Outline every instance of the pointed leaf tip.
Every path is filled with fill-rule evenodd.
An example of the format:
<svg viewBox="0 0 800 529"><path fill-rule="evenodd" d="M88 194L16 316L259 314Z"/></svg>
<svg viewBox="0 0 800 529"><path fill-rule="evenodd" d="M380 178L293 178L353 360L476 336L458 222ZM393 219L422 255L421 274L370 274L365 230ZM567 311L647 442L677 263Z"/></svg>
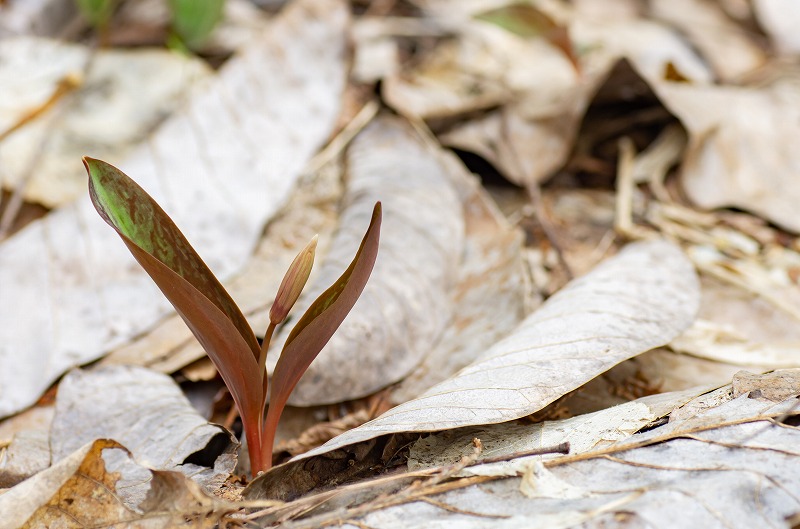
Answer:
<svg viewBox="0 0 800 529"><path fill-rule="evenodd" d="M378 250L382 217L382 207L380 202L375 203L370 223L355 257L346 271L324 292L314 301L289 334L284 346L284 351L294 339L314 320L327 312L333 314L330 310L344 292L348 293L347 303L341 303L342 307L350 305L341 316L341 320L337 317L331 317L330 321L338 321L328 337L320 347L321 349L350 310L360 295L370 275L376 259ZM344 290L350 284L350 289Z"/></svg>
<svg viewBox="0 0 800 529"><path fill-rule="evenodd" d="M89 174L89 191L92 202L101 217L116 231L135 258L171 303L209 355L233 396L243 421L255 467L260 466L260 432L258 428L264 395L264 390L257 366L259 345L244 316L229 295L172 220L149 194L119 169L103 161L85 157L83 161Z"/></svg>
<svg viewBox="0 0 800 529"><path fill-rule="evenodd" d="M258 357L259 346L245 318L227 292L170 217L146 191L119 169L101 160L84 156L83 160L89 175L89 193L93 204L100 215L123 239L130 248L131 244L154 258L193 286L227 316L253 351L254 359ZM142 263L136 253L131 250L147 272L155 281L157 272Z"/></svg>
<svg viewBox="0 0 800 529"><path fill-rule="evenodd" d="M273 440L278 421L290 394L305 371L327 343L349 313L363 291L374 267L378 254L382 216L381 202L377 202L374 207L370 223L355 256L346 271L324 292L314 301L289 334L275 368L270 389L270 402L264 429L263 445L264 453L262 458L267 464L271 460Z"/></svg>
<svg viewBox="0 0 800 529"><path fill-rule="evenodd" d="M316 234L307 245L297 255L289 267L280 285L278 292L271 308L269 316L272 323L276 325L283 322L299 297L308 280L313 266L318 238Z"/></svg>

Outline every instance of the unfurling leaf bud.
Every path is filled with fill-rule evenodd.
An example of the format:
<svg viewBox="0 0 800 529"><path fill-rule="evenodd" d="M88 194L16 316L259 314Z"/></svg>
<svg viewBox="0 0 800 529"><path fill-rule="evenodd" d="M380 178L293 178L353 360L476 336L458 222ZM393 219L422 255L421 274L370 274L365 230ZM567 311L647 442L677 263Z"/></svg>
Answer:
<svg viewBox="0 0 800 529"><path fill-rule="evenodd" d="M288 269L283 279L270 311L269 317L272 324L276 325L282 322L287 316L289 312L299 297L309 277L313 265L318 237L316 234L308 244L295 258Z"/></svg>

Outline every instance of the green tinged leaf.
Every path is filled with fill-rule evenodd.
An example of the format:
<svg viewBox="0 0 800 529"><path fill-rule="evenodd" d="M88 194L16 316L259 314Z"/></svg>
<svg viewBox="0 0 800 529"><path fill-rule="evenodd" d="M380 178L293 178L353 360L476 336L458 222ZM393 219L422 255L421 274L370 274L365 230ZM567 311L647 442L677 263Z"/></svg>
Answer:
<svg viewBox="0 0 800 529"><path fill-rule="evenodd" d="M89 191L92 202L101 217L115 229L133 255L173 305L211 358L231 393L242 416L254 467L259 468L261 439L260 421L265 393L262 374L258 368L259 345L243 315L225 290L167 214L142 188L118 169L100 160L83 158L89 175Z"/></svg>
<svg viewBox="0 0 800 529"><path fill-rule="evenodd" d="M190 49L196 49L202 46L222 18L225 0L170 0L169 4L172 15L172 28L183 44Z"/></svg>
<svg viewBox="0 0 800 529"><path fill-rule="evenodd" d="M172 220L144 190L118 169L104 162L86 157L84 161L89 177L90 197L100 216L115 229L135 258L173 305L211 358L232 394L243 421L254 472L269 468L277 423L289 395L303 374L348 314L363 291L376 261L379 244L382 205L376 203L369 227L351 264L339 279L314 302L290 333L275 369L270 395L271 402L265 423L261 421L267 388L264 370L259 368L260 347L242 313ZM288 311L310 270L316 240L314 239L290 268L277 312Z"/></svg>
<svg viewBox="0 0 800 529"><path fill-rule="evenodd" d="M268 463L271 459L272 441L270 435L274 435L274 429L290 394L304 373L344 320L360 296L372 272L378 253L382 215L381 205L379 201L374 208L370 224L363 238L359 249L349 267L335 283L319 296L300 319L288 336L273 374L270 390L270 403L265 424L264 441L264 461Z"/></svg>
<svg viewBox="0 0 800 529"><path fill-rule="evenodd" d="M90 178L90 196L100 216L118 232L192 285L229 318L257 358L259 349L258 343L249 325L236 304L171 219L155 201L137 184L118 169L105 162L89 158L83 158Z"/></svg>
<svg viewBox="0 0 800 529"><path fill-rule="evenodd" d="M564 52L577 71L579 68L579 63L573 52L568 30L565 26L559 24L546 13L529 3L516 3L494 9L478 14L475 18L495 25L523 38L533 38L537 37L545 39Z"/></svg>
<svg viewBox="0 0 800 529"><path fill-rule="evenodd" d="M94 28L100 28L105 27L108 23L112 14L117 0L77 0L77 4L81 12Z"/></svg>
<svg viewBox="0 0 800 529"><path fill-rule="evenodd" d="M522 37L534 37L543 36L558 26L551 18L531 4L519 3L504 6L478 14L476 18L493 24Z"/></svg>

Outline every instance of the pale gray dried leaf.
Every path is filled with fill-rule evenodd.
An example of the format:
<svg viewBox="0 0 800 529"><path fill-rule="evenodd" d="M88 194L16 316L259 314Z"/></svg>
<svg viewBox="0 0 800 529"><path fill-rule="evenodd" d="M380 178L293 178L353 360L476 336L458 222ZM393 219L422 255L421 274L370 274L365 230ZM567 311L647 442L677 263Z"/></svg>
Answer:
<svg viewBox="0 0 800 529"><path fill-rule="evenodd" d="M194 97L186 110L167 121L121 168L150 192L169 213L213 271L224 280L240 269L251 253L266 222L284 202L304 165L331 133L339 111L345 80L347 8L341 1L319 3L308 0L296 0L265 31L264 38L224 66L217 80ZM145 330L173 309L133 260L125 247L97 215L87 197L27 227L0 246L0 291L15 302L0 305L0 416L6 416L28 406L67 368L91 361Z"/></svg>
<svg viewBox="0 0 800 529"><path fill-rule="evenodd" d="M473 363L448 380L432 388L422 396L394 408L375 420L342 435L302 457L315 455L386 434L409 431L432 431L466 426L505 422L531 414L626 359L666 343L692 322L699 302L698 282L690 263L678 248L664 240L633 244L583 277L576 280L552 297L506 338L489 349Z"/></svg>
<svg viewBox="0 0 800 529"><path fill-rule="evenodd" d="M797 461L800 432L794 427L768 422L762 419L798 412L796 396L777 404L744 396L709 408L676 426L672 422L626 440L595 455L567 456L544 464L532 462L523 476L475 485L430 497L430 502L407 503L354 518L359 524L382 529L414 527L562 527L605 528L640 526L659 528L686 527L783 527L784 518L800 510L800 465ZM346 509L334 513L342 519L347 519ZM307 520L310 524L319 523L325 515Z"/></svg>
<svg viewBox="0 0 800 529"><path fill-rule="evenodd" d="M109 366L90 371L73 370L64 377L59 386L55 415L50 432L50 444L53 462L58 462L81 446L96 439L113 439L130 448L133 457L141 464L153 469L180 471L212 490L223 482L235 468L237 443L230 433L219 426L210 424L196 412L172 378L143 368L128 366Z"/></svg>
<svg viewBox="0 0 800 529"><path fill-rule="evenodd" d="M748 73L763 65L767 59L767 54L762 45L759 45L750 31L746 31L742 26L727 15L720 3L697 0L659 0L650 3L650 9L654 17L670 24L687 37L714 69L720 80L734 82L743 75Z"/></svg>
<svg viewBox="0 0 800 529"><path fill-rule="evenodd" d="M50 457L49 436L46 431L34 430L27 430L16 434L8 447L0 448L0 488L10 487L45 469L50 466Z"/></svg>
<svg viewBox="0 0 800 529"><path fill-rule="evenodd" d="M796 54L800 49L800 38L796 30L800 21L800 6L791 0L754 0L753 7L760 26L767 34L775 47L782 54Z"/></svg>
<svg viewBox="0 0 800 529"><path fill-rule="evenodd" d="M18 414L0 421L0 445L10 442L14 435L20 432L27 431L34 431L49 432L50 425L54 414L54 405L40 405L28 409Z"/></svg>
<svg viewBox="0 0 800 529"><path fill-rule="evenodd" d="M478 460L559 445L563 442L570 442L570 456L609 447L615 442L628 438L657 419L664 416L703 392L703 388L697 389L650 396L599 411L566 419L531 424L507 423L459 429L438 433L421 439L412 445L408 463L411 470L455 464L471 451L470 441L474 438L481 439L483 449ZM531 461L526 458L519 458L510 461L471 467L464 470L460 475L515 475L523 470ZM544 459L559 457L555 455L547 455Z"/></svg>
<svg viewBox="0 0 800 529"><path fill-rule="evenodd" d="M529 293L530 285L526 284L523 257L524 237L520 229L509 225L486 192L479 186L473 186L472 195L464 204L466 233L463 258L457 273L456 284L450 295L454 309L453 315L439 342L427 352L419 366L392 390L391 398L394 403L401 403L421 395L430 388L448 378L473 361L486 349L505 336L523 319L527 311L542 301Z"/></svg>
<svg viewBox="0 0 800 529"><path fill-rule="evenodd" d="M122 445L111 440L97 440L80 448L53 466L11 489L0 497L0 529L59 527L107 527L147 529L167 529L195 521L194 527L214 527L223 513L230 512L232 508L220 501L205 496L196 485L177 472L153 471L138 465Z"/></svg>
<svg viewBox="0 0 800 529"><path fill-rule="evenodd" d="M356 253L376 200L382 202L383 218L380 247L375 267L362 295L340 328L310 367L290 397L290 405L308 405L338 402L364 396L401 379L416 367L428 351L440 338L452 314L450 291L454 285L464 246L464 215L459 187L467 184L463 172L455 172L442 153L427 145L411 126L400 119L386 116L375 120L353 142L348 152L348 180L339 227L315 280L297 303L294 314L300 314L343 273ZM280 351L291 324L276 339L273 350ZM279 355L271 352L267 362L272 370Z"/></svg>
<svg viewBox="0 0 800 529"><path fill-rule="evenodd" d="M661 101L681 122L688 131L690 139L681 169L681 184L691 201L702 208L736 207L752 212L790 231L799 232L800 228L796 208L800 195L795 183L796 173L791 169L800 163L800 153L786 142L800 133L800 92L797 88L800 75L796 66L786 66L767 86L707 86L678 83L652 82L652 86Z"/></svg>
<svg viewBox="0 0 800 529"><path fill-rule="evenodd" d="M23 35L56 36L61 33L66 25L77 16L77 3L69 0L8 0L2 6L2 17L0 17L0 38L7 38L12 36Z"/></svg>
<svg viewBox="0 0 800 529"><path fill-rule="evenodd" d="M113 163L121 161L167 116L183 105L189 96L212 78L212 72L201 59L184 57L166 50L148 49L97 50L89 46L44 39L20 37L0 41L0 102L0 133L15 123L26 114L46 103L66 77L73 76L80 85L42 115L0 142L0 157L5 175L1 182L4 189L13 190L30 174L30 180L24 184L24 199L52 208L68 203L86 194L86 172L80 158L88 153ZM91 67L84 71L91 58Z"/></svg>

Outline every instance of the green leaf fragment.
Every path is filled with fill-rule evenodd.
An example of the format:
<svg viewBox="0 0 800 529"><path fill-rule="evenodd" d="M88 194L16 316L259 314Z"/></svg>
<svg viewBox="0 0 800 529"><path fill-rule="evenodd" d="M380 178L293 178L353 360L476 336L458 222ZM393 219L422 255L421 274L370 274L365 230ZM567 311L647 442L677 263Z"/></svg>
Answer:
<svg viewBox="0 0 800 529"><path fill-rule="evenodd" d="M94 206L102 218L115 229L135 258L173 305L212 360L232 395L242 418L254 468L261 469L261 415L266 394L264 375L258 368L259 345L240 310L167 214L142 188L118 169L104 162L86 157L84 163L89 174L89 193Z"/></svg>
<svg viewBox="0 0 800 529"><path fill-rule="evenodd" d="M171 219L164 211L140 186L114 166L102 161L86 157L84 163L90 176L90 196L101 217L116 230L191 284L228 316L248 344L254 351L254 357L258 356L259 346L248 323L235 303Z"/></svg>
<svg viewBox="0 0 800 529"><path fill-rule="evenodd" d="M114 10L116 4L116 0L77 0L77 4L79 9L93 27L98 28L105 27L108 23Z"/></svg>
<svg viewBox="0 0 800 529"><path fill-rule="evenodd" d="M476 15L477 19L493 24L507 31L523 37L533 37L542 36L556 27L555 22L547 15L532 5L523 3L518 3L505 6Z"/></svg>
<svg viewBox="0 0 800 529"><path fill-rule="evenodd" d="M172 29L183 44L190 49L196 50L203 45L223 16L225 0L170 0L169 4L172 15Z"/></svg>

